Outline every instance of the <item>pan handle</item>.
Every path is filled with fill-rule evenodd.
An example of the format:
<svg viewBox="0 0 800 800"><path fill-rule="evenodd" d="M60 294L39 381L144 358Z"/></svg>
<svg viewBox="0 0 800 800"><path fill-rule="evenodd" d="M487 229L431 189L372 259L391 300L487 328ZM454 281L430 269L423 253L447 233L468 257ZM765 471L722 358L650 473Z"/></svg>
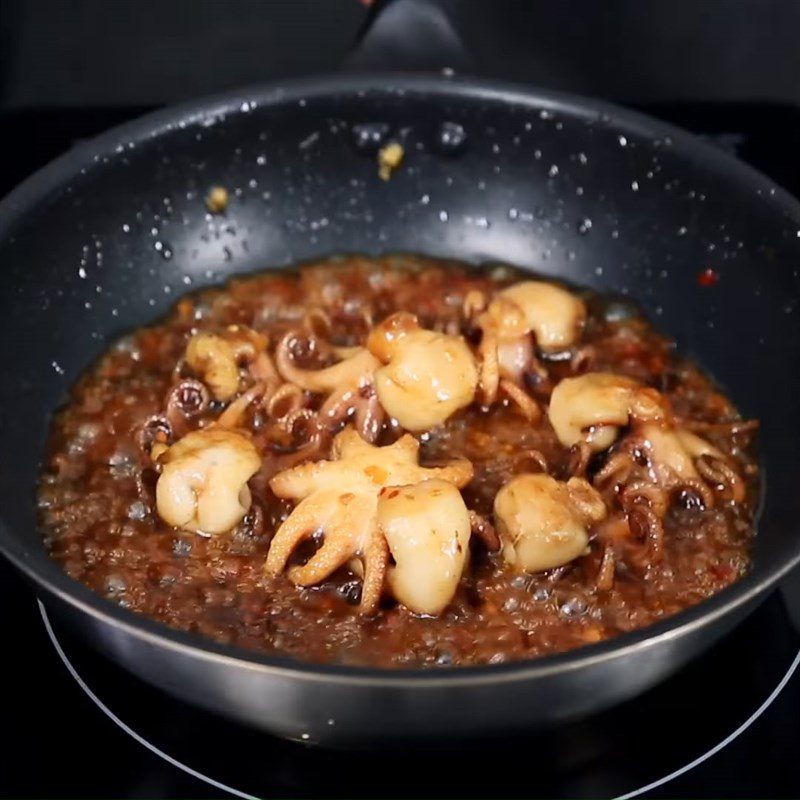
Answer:
<svg viewBox="0 0 800 800"><path fill-rule="evenodd" d="M380 71L424 72L450 70L458 72L475 72L475 65L446 10L446 3L429 0L374 0L356 37L353 47L344 60L342 68L347 71L371 72Z"/></svg>

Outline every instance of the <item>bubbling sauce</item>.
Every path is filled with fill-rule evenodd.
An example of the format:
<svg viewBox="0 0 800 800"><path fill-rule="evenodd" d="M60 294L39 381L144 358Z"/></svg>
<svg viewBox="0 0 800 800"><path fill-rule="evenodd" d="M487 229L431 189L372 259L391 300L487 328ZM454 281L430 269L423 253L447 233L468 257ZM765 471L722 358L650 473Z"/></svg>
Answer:
<svg viewBox="0 0 800 800"><path fill-rule="evenodd" d="M356 399L331 401L327 417L319 413L333 392L307 390L274 374L276 349L290 337L292 363L306 371L324 369L364 345L373 329L396 312L411 312L422 329L460 339L483 371L481 312L502 290L532 277L509 268L478 269L414 256L375 258L347 257L233 280L225 287L184 297L165 321L136 331L117 343L75 385L69 403L55 416L38 496L41 529L50 555L73 577L112 602L170 626L241 647L318 662L387 667L434 667L507 662L568 650L646 626L704 600L738 579L748 569L758 477L753 445L755 423L743 421L729 400L694 365L677 356L672 342L655 331L633 307L587 292L575 291L587 310L576 340L567 346L543 348L540 334L522 333L532 345L514 380L502 382L489 402L479 387L472 402L455 409L442 423L414 432L421 469L467 459L473 476L459 489L473 526L468 552L451 600L435 615L414 612L386 590L369 614L361 609L363 569L351 559L311 586L297 586L290 577L324 542L324 529L299 544L284 570L264 571L271 542L296 505L272 490L274 476L308 462L331 459L336 434L349 424L369 433L375 446L388 447L407 432L391 415L380 413L373 387L355 386ZM163 451L191 432L207 428L262 379L277 381L282 393L268 402L255 391L228 414L256 455L240 520L229 530L210 534L163 520L156 489L166 468ZM612 373L656 392L677 428L702 442L694 469L665 471L638 422L619 425L611 445L594 451L583 443L564 445L550 421L550 397L563 380L592 373ZM587 523L586 546L568 562L544 571L524 571L509 561L508 532L496 515L495 497L515 476L545 474L563 482L574 476L585 480L605 504L605 520ZM230 330L248 331L250 352L234 375L213 375L187 362L187 343L199 333ZM266 353L260 376L251 354ZM387 570L398 569L390 553Z"/></svg>

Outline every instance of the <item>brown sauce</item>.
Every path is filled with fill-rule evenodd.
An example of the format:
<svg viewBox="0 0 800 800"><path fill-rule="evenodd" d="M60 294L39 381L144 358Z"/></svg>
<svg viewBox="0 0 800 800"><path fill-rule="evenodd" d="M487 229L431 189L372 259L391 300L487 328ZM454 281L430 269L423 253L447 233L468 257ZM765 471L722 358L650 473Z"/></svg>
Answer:
<svg viewBox="0 0 800 800"><path fill-rule="evenodd" d="M477 334L463 314L463 300L471 289L490 295L524 276L507 269L478 271L450 263L400 256L371 260L355 257L234 280L227 287L185 297L165 322L136 332L114 346L75 386L69 404L55 417L39 493L41 527L50 555L72 576L108 600L176 628L264 652L278 652L309 661L397 667L499 663L563 651L643 627L704 600L738 579L748 568L757 485L751 426L741 425L733 405L640 316L601 297L583 293L590 313L578 346L560 358L540 359L545 373L526 375L525 389L546 408L551 389L560 379L592 369L628 375L664 393L676 415L722 452L747 486L743 500L734 503L722 493L710 508L690 488L671 491L663 522L663 551L655 561L635 535L616 560L612 586L597 587L605 547L593 536L588 554L548 573L517 574L473 537L470 563L453 601L438 618L418 617L387 597L376 616L358 614L359 578L344 568L319 587L297 588L284 575L266 578L262 569L272 536L293 506L273 495L266 483L302 445L302 431L285 431L256 409L245 418L263 457L262 468L249 483L254 501L249 513L231 533L207 537L171 528L156 513L154 490L157 475L143 442L143 425L154 415L162 415L189 338L194 331L240 323L265 334L272 347L286 331L296 328L311 308L324 309L332 329L324 333L335 346L361 344L370 326L398 310L413 311L424 327L459 332L474 346ZM475 476L462 493L468 508L491 520L494 495L516 473L540 470L532 451L543 455L549 474L564 480L575 470L576 453L560 445L546 417L531 425L507 397L487 409L474 404L451 417L445 424L421 436L421 464L434 464L462 455L474 463ZM324 363L324 351L312 338L301 358L308 367ZM221 413L222 403L186 424L195 428ZM600 454L590 460L585 474L591 481L607 456ZM394 441L400 432L389 424L380 434L379 444ZM304 401L313 411L321 400L307 393ZM616 503L613 490L604 494L610 506Z"/></svg>

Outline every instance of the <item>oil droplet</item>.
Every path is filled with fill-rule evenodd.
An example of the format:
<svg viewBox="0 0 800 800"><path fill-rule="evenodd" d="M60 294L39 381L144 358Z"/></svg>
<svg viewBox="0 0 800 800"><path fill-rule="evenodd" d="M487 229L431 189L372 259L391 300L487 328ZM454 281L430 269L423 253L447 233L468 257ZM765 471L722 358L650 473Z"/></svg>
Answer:
<svg viewBox="0 0 800 800"><path fill-rule="evenodd" d="M446 121L439 126L435 139L436 150L440 153L446 155L456 155L462 153L466 146L467 138L465 129L458 123Z"/></svg>
<svg viewBox="0 0 800 800"><path fill-rule="evenodd" d="M627 138L623 135L619 135L618 138L618 142L621 147L626 147L628 143L628 142Z"/></svg>
<svg viewBox="0 0 800 800"><path fill-rule="evenodd" d="M438 217L441 222L447 222L449 219L449 215L447 211L445 210L440 210L438 214Z"/></svg>
<svg viewBox="0 0 800 800"><path fill-rule="evenodd" d="M129 224L125 223L122 226L122 231L125 233L129 233L131 229Z"/></svg>
<svg viewBox="0 0 800 800"><path fill-rule="evenodd" d="M82 279L86 279L87 275L86 269L82 266L81 266L78 271L78 277Z"/></svg>
<svg viewBox="0 0 800 800"><path fill-rule="evenodd" d="M639 185L638 181L634 180L631 184L631 189L634 191L638 191L639 187Z"/></svg>
<svg viewBox="0 0 800 800"><path fill-rule="evenodd" d="M356 149L360 152L367 154L373 154L380 148L385 141L390 131L390 125L383 123L374 122L354 125L352 129L353 143Z"/></svg>

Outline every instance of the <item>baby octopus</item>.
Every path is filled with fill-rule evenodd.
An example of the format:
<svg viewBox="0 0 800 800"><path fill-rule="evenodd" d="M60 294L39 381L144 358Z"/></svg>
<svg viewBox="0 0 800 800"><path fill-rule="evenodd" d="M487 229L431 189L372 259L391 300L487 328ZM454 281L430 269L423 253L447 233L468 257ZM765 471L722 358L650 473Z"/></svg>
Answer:
<svg viewBox="0 0 800 800"><path fill-rule="evenodd" d="M353 428L346 428L333 439L332 460L300 464L273 477L269 485L276 496L297 501L296 507L274 535L265 565L265 573L275 576L284 570L294 549L302 541L321 531L322 545L304 565L289 567L288 576L296 585L307 586L319 583L340 567L354 560L363 576L360 609L365 614L374 613L386 584L395 598L415 613L435 615L441 612L454 595L467 560L471 527L469 513L459 491L473 477L472 463L462 458L440 467L425 468L418 464L419 443L408 433L387 447L377 447L363 440ZM389 566L390 553L394 564Z"/></svg>
<svg viewBox="0 0 800 800"><path fill-rule="evenodd" d="M227 532L237 525L249 510L252 498L247 482L260 468L261 460L255 446L245 434L220 427L211 427L189 433L170 447L158 446L157 464L162 468L156 487L156 505L158 513L168 524L193 532L213 535Z"/></svg>
<svg viewBox="0 0 800 800"><path fill-rule="evenodd" d="M474 358L463 338L421 328L414 314L400 312L392 315L371 331L367 344L368 349L384 365L375 372L377 394L383 408L407 430L415 432L425 431L442 423L454 413L473 402L478 382L478 369Z"/></svg>
<svg viewBox="0 0 800 800"><path fill-rule="evenodd" d="M279 377L266 351L267 338L245 326L231 325L221 333L199 332L193 335L186 346L185 362L207 384L215 400L228 401L235 396L240 386L240 365L246 364L251 377L265 385L265 391L268 395L277 388Z"/></svg>
<svg viewBox="0 0 800 800"><path fill-rule="evenodd" d="M588 527L606 517L606 507L599 493L582 478L572 478L563 483L545 474L522 474L515 477L502 487L496 496L494 504L495 523L502 540L504 559L515 569L521 572L539 572L562 566L588 552L589 542Z"/></svg>
<svg viewBox="0 0 800 800"><path fill-rule="evenodd" d="M356 429L367 441L374 441L382 426L384 414L376 395L374 379L375 372L380 365L376 358L364 347L331 347L331 353L340 360L330 366L320 369L303 369L295 366L293 352L300 340L300 333L293 331L286 334L278 344L275 355L277 368L283 379L309 392L327 395L317 415L324 427L332 427L353 414Z"/></svg>
<svg viewBox="0 0 800 800"><path fill-rule="evenodd" d="M370 331L366 347L330 348L340 361L326 368L315 370L302 370L294 365L291 348L297 334L287 334L279 345L276 354L277 367L283 378L309 391L328 395L319 413L322 420L329 424L337 422L354 412L356 428L364 440L375 441L386 412L408 431L423 431L443 422L457 410L472 402L478 379L477 365L463 338L422 329L413 315L398 312Z"/></svg>
<svg viewBox="0 0 800 800"><path fill-rule="evenodd" d="M668 412L666 400L659 392L627 377L608 373L593 372L574 378L568 378L561 381L552 392L548 415L552 426L560 442L567 447L585 444L593 453L608 449L616 440L622 428L632 420L643 421L665 420Z"/></svg>
<svg viewBox="0 0 800 800"><path fill-rule="evenodd" d="M494 402L501 387L515 400L525 372L536 362L533 337L539 350L545 353L553 353L571 347L579 338L586 316L586 307L582 300L570 292L553 284L537 281L523 281L501 291L485 307L485 298L481 295L467 298L467 313L479 312L476 320L482 334L479 352L481 363L480 389L483 401L488 404Z"/></svg>
<svg viewBox="0 0 800 800"><path fill-rule="evenodd" d="M633 426L596 476L597 484L626 485L625 494L634 495L644 484L651 484L667 492L682 489L692 490L707 508L715 504L715 494L738 503L744 499L745 489L743 480L730 465L725 455L707 441L687 430L662 424L647 423Z"/></svg>
<svg viewBox="0 0 800 800"><path fill-rule="evenodd" d="M586 448L590 454L606 450L620 440L594 478L595 485L603 491L611 502L619 503L626 519L607 527L611 532L632 526L643 533L648 544L647 561L656 562L661 558L663 547L663 520L669 505L671 493L678 489L690 491L706 508L714 505L716 495L738 503L744 499L745 484L722 452L700 437L676 425L667 399L657 391L627 377L606 373L588 373L579 377L563 380L552 393L549 411L550 421L561 444Z"/></svg>

